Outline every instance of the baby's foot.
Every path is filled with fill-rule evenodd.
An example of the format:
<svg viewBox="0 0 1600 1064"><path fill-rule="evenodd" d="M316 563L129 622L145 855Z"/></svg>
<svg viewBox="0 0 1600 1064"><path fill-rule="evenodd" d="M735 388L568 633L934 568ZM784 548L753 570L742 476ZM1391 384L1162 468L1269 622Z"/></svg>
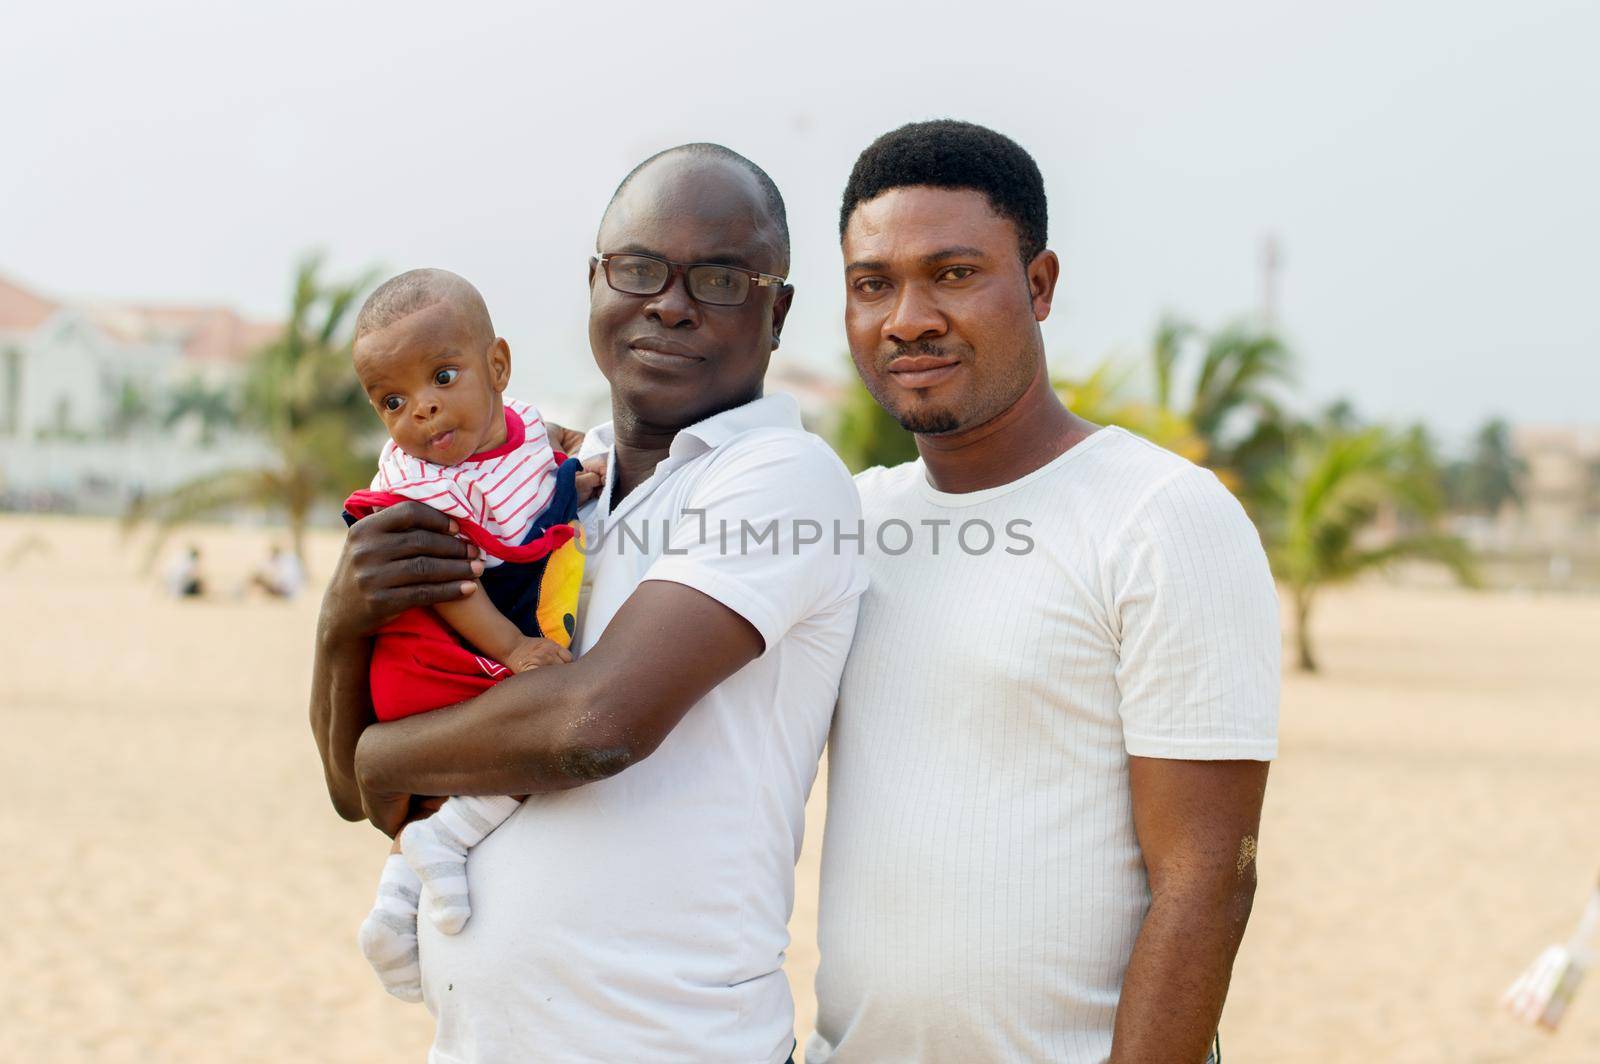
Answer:
<svg viewBox="0 0 1600 1064"><path fill-rule="evenodd" d="M422 994L417 937L418 902L421 882L400 854L391 854L385 864L374 905L358 931L358 942L361 950L388 993L407 1002L421 1002Z"/></svg>
<svg viewBox="0 0 1600 1064"><path fill-rule="evenodd" d="M513 813L520 803L515 797L452 797L433 815L409 824L400 835L402 853L412 869L427 888L423 906L436 929L445 934L457 934L471 916L466 869L466 853Z"/></svg>

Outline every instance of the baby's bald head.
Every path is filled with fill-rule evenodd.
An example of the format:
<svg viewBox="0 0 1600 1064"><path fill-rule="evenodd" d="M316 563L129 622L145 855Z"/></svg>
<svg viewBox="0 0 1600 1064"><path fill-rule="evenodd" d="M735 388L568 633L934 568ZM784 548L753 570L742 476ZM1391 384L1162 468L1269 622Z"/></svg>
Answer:
<svg viewBox="0 0 1600 1064"><path fill-rule="evenodd" d="M442 269L411 270L385 282L368 298L358 314L352 350L354 368L361 385L397 445L412 456L449 467L502 443L510 432L500 396L510 380L510 347L496 335L481 293L461 277Z"/></svg>
<svg viewBox="0 0 1600 1064"><path fill-rule="evenodd" d="M484 299L473 285L455 273L443 269L424 268L406 271L384 282L367 299L358 313L355 328L355 340L359 341L365 334L381 330L405 317L439 303L448 302L457 318L470 330L474 338L491 344L496 334Z"/></svg>

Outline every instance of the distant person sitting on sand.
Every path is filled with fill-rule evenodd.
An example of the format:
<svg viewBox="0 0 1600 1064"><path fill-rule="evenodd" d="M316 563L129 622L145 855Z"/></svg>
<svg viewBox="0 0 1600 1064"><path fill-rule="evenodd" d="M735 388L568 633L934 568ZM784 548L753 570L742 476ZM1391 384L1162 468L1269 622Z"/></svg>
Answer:
<svg viewBox="0 0 1600 1064"><path fill-rule="evenodd" d="M203 594L204 586L201 572L199 547L191 545L176 556L168 566L164 575L164 583L169 594L177 598L199 597Z"/></svg>
<svg viewBox="0 0 1600 1064"><path fill-rule="evenodd" d="M269 556L252 574L247 588L256 588L275 598L292 599L304 588L305 574L299 559L294 553L283 550L275 543L270 549Z"/></svg>
<svg viewBox="0 0 1600 1064"><path fill-rule="evenodd" d="M353 494L344 506L351 521L406 499L425 503L453 519L455 528L486 555L477 592L457 601L411 609L378 631L370 669L372 703L378 720L392 720L465 701L514 673L569 662L582 562L574 520L578 504L595 495L604 472L585 472L577 459L555 452L541 417L532 405L502 398L511 370L508 343L497 336L479 291L454 273L414 269L382 284L358 314L354 347L355 372L389 433L371 489ZM413 1002L421 997L415 928L422 884L428 886L428 915L441 932L455 934L469 919L465 855L517 809L518 797L474 796L452 798L430 817L412 822L399 836L382 875L377 902L358 935L362 950L391 994Z"/></svg>

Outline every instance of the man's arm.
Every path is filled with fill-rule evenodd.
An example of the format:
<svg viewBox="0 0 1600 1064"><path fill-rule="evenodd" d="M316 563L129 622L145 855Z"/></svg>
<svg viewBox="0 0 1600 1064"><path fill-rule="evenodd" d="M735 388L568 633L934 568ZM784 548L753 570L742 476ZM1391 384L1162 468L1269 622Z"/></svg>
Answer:
<svg viewBox="0 0 1600 1064"><path fill-rule="evenodd" d="M355 744L372 718L368 673L372 632L408 607L450 601L475 592L483 563L473 560L477 549L453 536L454 522L431 507L415 502L395 505L358 521L350 530L322 604L316 635L309 713L331 800L339 814L350 821L365 817L354 769Z"/></svg>
<svg viewBox="0 0 1600 1064"><path fill-rule="evenodd" d="M650 755L699 699L762 653L765 643L756 628L738 613L700 591L673 581L645 580L622 606L592 649L572 664L515 675L470 701L454 707L365 728L355 752L356 777L370 820L391 836L403 823L412 795L536 794L571 788L611 776Z"/></svg>
<svg viewBox="0 0 1600 1064"><path fill-rule="evenodd" d="M1111 1064L1202 1064L1216 1031L1237 953L1251 908L1256 882L1256 846L1269 763L1258 761L1193 761L1130 757L1130 776L1134 824L1146 865L1152 898L1127 968L1116 1015Z"/></svg>

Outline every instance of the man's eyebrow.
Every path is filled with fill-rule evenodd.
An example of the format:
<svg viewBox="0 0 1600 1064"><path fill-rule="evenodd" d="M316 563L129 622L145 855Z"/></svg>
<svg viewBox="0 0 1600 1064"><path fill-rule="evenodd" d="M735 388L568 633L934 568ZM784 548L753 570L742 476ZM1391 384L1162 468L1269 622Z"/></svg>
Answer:
<svg viewBox="0 0 1600 1064"><path fill-rule="evenodd" d="M952 258L987 258L986 254L981 248L957 245L944 248L923 256L920 261L923 266L930 266Z"/></svg>
<svg viewBox="0 0 1600 1064"><path fill-rule="evenodd" d="M643 255L661 258L667 258L654 249L635 243L628 243L608 252L604 251L598 253L604 255L631 254Z"/></svg>
<svg viewBox="0 0 1600 1064"><path fill-rule="evenodd" d="M756 270L750 263L750 259L743 255L724 253L709 253L681 261L695 264L702 264L736 266L745 269ZM644 255L671 261L671 257L651 248L637 244L626 244L613 251L603 253L612 255L621 254L631 254Z"/></svg>
<svg viewBox="0 0 1600 1064"><path fill-rule="evenodd" d="M967 258L983 259L988 256L983 249L971 246L957 245L943 248L920 257L918 264L925 267L935 265L953 258ZM889 268L889 264L882 260L858 260L847 264L846 273L857 271L881 271Z"/></svg>

